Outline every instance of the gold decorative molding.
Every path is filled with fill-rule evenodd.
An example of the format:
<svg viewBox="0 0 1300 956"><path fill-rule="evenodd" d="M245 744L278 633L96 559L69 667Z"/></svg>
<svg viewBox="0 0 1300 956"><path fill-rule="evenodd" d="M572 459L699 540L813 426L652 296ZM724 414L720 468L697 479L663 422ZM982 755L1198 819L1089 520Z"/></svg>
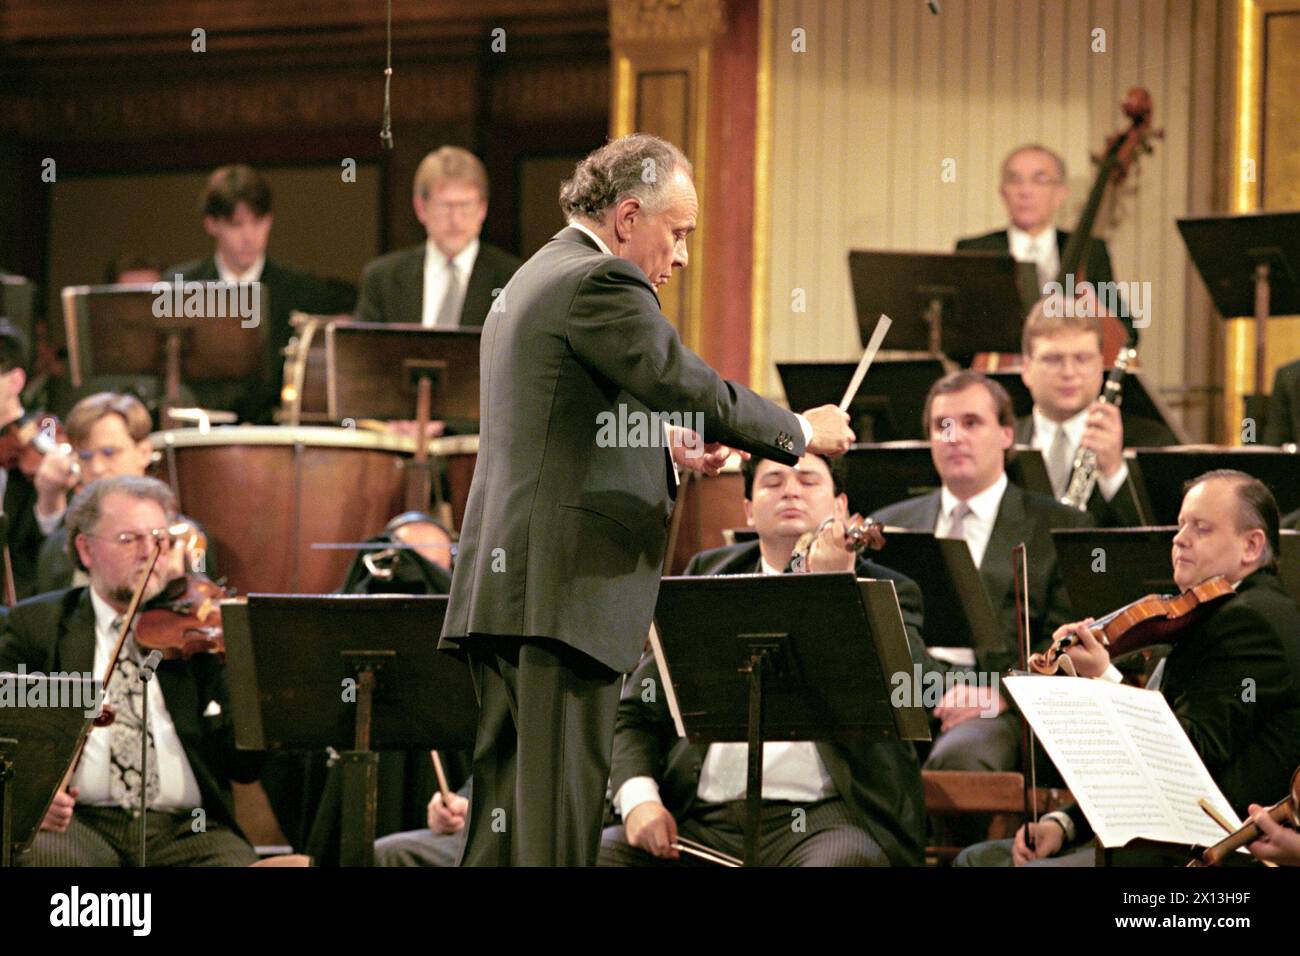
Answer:
<svg viewBox="0 0 1300 956"><path fill-rule="evenodd" d="M770 313L771 200L772 104L773 0L760 0L755 127L754 209L753 217L749 386L761 394L768 394L768 357Z"/></svg>
<svg viewBox="0 0 1300 956"><path fill-rule="evenodd" d="M726 16L723 0L610 0L610 30L612 43L618 45L648 41L678 43L690 42L709 43L725 30Z"/></svg>

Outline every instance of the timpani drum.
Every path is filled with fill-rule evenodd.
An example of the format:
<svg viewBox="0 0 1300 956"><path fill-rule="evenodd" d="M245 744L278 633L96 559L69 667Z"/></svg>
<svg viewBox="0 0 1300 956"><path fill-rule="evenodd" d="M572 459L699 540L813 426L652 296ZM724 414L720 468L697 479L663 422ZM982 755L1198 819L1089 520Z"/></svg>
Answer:
<svg viewBox="0 0 1300 956"><path fill-rule="evenodd" d="M349 428L232 426L208 429L178 429L153 434L152 443L161 456L160 475L176 493L181 511L201 524L217 550L220 572L238 592L327 593L339 588L360 543L382 530L388 520L405 509L406 465L415 452L413 439ZM453 519L459 527L477 450L477 435L433 439L429 453L444 460L451 487Z"/></svg>

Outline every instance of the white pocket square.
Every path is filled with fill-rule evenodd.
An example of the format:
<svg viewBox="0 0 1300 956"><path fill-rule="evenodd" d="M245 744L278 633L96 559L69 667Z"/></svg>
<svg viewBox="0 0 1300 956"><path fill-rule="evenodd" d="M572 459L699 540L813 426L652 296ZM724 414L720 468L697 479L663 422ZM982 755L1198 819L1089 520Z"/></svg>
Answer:
<svg viewBox="0 0 1300 956"><path fill-rule="evenodd" d="M222 713L222 709L220 705L215 699L209 702L203 714L204 717L213 717L218 716Z"/></svg>

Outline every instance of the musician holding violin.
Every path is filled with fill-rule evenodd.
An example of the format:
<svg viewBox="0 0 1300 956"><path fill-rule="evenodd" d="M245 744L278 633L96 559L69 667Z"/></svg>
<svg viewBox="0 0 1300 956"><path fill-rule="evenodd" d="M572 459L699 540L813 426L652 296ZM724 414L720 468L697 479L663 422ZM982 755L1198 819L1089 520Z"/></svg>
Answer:
<svg viewBox="0 0 1300 956"><path fill-rule="evenodd" d="M87 674L101 680L119 643L119 624L141 585L144 603L162 594L168 581L163 561L153 558L157 541L159 559L171 550L175 500L168 486L154 479L131 475L103 478L80 491L67 508L66 523L73 560L89 575L89 585L39 595L14 606L0 635L0 669ZM149 806L144 821L150 866L250 864L256 856L235 822L230 781L255 781L262 755L236 752L223 664L212 642L197 640L188 659L179 653L167 654L157 668L153 693L149 693L149 742L144 787ZM132 624L106 686L106 701L115 718L108 726L93 728L73 773L68 791L57 795L32 846L17 862L30 866L139 865L142 713L139 668L154 641L146 632L161 629L142 618ZM170 628L183 636L195 628Z"/></svg>
<svg viewBox="0 0 1300 956"><path fill-rule="evenodd" d="M0 498L7 521L4 543L8 548L16 599L33 594L38 554L43 541L58 526L59 518L42 515L37 507L38 494L33 479L42 455L32 446L41 436L43 415L29 415L22 404L22 394L28 381L24 365L25 343L17 329L6 320L0 320Z"/></svg>
<svg viewBox="0 0 1300 956"><path fill-rule="evenodd" d="M1218 469L1188 482L1171 551L1174 581L1184 594L1166 604L1186 621L1158 620L1155 629L1137 624L1146 614L1135 604L1109 620L1088 618L1058 628L1047 658L1059 653L1080 677L1120 680L1112 659L1144 645L1139 628L1162 631L1157 639L1173 647L1152 671L1146 686L1164 694L1194 748L1234 810L1242 816L1260 795L1290 792L1292 773L1300 762L1300 609L1278 578L1279 524L1277 503L1265 485L1240 471ZM1029 850L1023 826L1014 842L987 843L968 848L957 861L969 865L1016 865L1057 855L1062 848L1085 839L1088 825L1076 807L1066 813L1052 814L1032 827L1033 850ZM1092 852L1090 847L1071 861L1088 866ZM1098 632L1104 626L1112 632L1113 640ZM1131 629L1140 639L1127 638Z"/></svg>

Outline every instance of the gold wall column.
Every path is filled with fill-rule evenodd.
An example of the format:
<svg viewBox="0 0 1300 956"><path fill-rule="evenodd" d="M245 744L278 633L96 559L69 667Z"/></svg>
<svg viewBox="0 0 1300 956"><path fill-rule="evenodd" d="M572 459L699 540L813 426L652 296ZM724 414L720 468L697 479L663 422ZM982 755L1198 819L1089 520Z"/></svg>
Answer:
<svg viewBox="0 0 1300 956"><path fill-rule="evenodd" d="M711 46L724 29L726 20L723 0L610 0L610 25L612 64L611 135L616 137L632 132L652 133L669 140L682 149L694 166L696 188L702 202L696 232L689 241L690 266L659 291L664 313L677 328L687 346L699 352L701 343L700 321L704 288L706 219L705 212L709 83Z"/></svg>
<svg viewBox="0 0 1300 956"><path fill-rule="evenodd" d="M1236 94L1229 193L1233 213L1272 210L1300 209L1300 104L1294 92L1300 88L1300 0L1238 0ZM1244 395L1270 391L1275 368L1300 357L1300 317L1269 319L1266 334L1266 382L1254 381L1255 320L1236 317L1225 322L1224 441L1241 445Z"/></svg>

